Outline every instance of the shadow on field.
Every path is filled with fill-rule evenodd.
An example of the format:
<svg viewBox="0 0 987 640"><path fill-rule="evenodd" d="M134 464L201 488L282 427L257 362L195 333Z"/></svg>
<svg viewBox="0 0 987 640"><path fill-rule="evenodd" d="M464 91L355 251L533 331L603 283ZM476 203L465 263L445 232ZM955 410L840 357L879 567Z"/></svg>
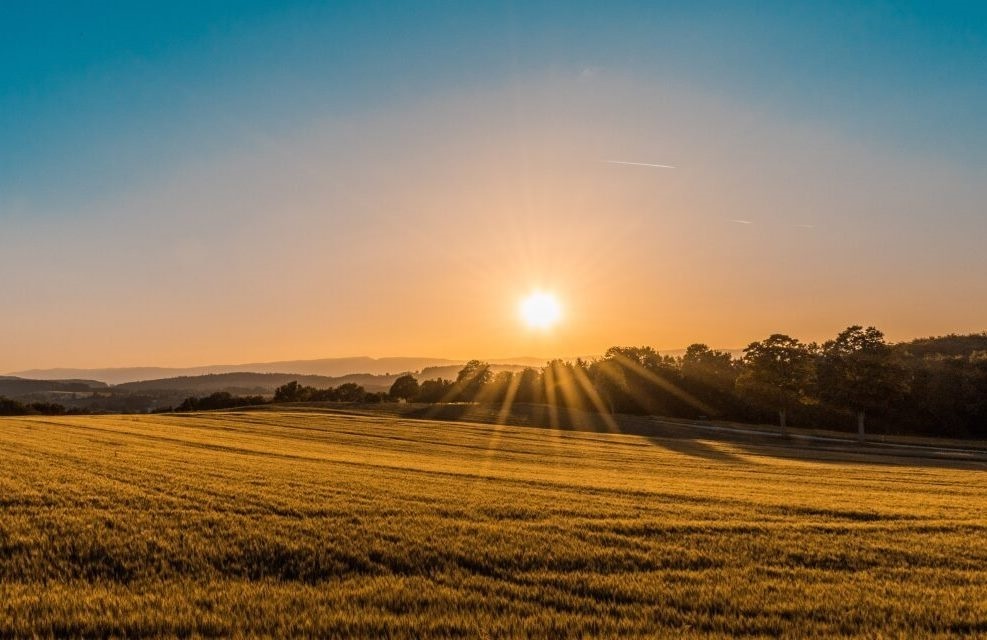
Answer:
<svg viewBox="0 0 987 640"><path fill-rule="evenodd" d="M742 425L730 426L657 417L620 414L611 416L575 408L516 403L505 414L499 405L458 403L428 405L391 403L367 405L311 402L274 405L237 409L267 411L316 410L345 415L390 416L394 418L496 424L577 432L642 436L651 444L694 457L721 462L752 464L759 458L836 463L889 464L936 468L944 467L987 470L987 450L904 445L873 439L865 443L857 442L850 433L844 438L812 438L793 430L787 438L760 425ZM728 444L736 453L717 447L718 442Z"/></svg>
<svg viewBox="0 0 987 640"><path fill-rule="evenodd" d="M620 416L616 419L596 413L567 407L550 408L546 405L515 404L507 415L502 415L497 407L463 403L417 407L401 415L407 418L452 421L466 421L486 423L501 423L507 425L546 428L585 433L612 433L637 436L643 436L648 443L681 454L720 462L749 464L749 461L722 449L692 433L686 433L683 428L676 427L668 428L658 424L646 417L634 416Z"/></svg>
<svg viewBox="0 0 987 640"><path fill-rule="evenodd" d="M460 421L555 429L566 431L598 433L616 433L645 437L649 443L678 453L719 462L753 464L757 457L828 462L856 462L864 464L902 464L937 468L944 466L980 469L987 469L987 456L982 452L968 454L955 450L914 447L898 447L876 442L858 443L848 434L847 439L828 442L768 433L732 432L728 429L713 431L697 425L650 416L619 415L611 416L573 408L517 403L503 416L499 406L460 403L433 405L398 405L394 415L406 418L447 421ZM729 443L740 455L716 446L715 442Z"/></svg>
<svg viewBox="0 0 987 640"><path fill-rule="evenodd" d="M662 438L648 437L647 441L654 445L675 453L724 463L737 464L753 464L751 460L744 458L704 440L688 438L660 437Z"/></svg>

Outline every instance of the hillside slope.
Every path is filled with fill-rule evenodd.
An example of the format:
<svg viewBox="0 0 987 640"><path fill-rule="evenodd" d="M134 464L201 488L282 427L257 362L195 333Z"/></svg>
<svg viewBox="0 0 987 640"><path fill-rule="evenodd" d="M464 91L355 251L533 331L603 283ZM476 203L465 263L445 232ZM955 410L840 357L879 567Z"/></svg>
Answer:
<svg viewBox="0 0 987 640"><path fill-rule="evenodd" d="M109 386L102 382L94 380L38 380L7 376L0 376L0 397L17 398L42 395L47 396L62 394L85 394L105 389Z"/></svg>

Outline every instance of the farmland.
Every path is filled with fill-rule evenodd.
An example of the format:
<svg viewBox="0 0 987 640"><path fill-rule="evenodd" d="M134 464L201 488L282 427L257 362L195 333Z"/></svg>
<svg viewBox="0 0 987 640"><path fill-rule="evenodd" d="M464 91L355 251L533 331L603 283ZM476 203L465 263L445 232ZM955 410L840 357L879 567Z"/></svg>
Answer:
<svg viewBox="0 0 987 640"><path fill-rule="evenodd" d="M915 636L987 635L987 478L983 463L804 450L790 446L705 437L662 437L430 420L305 409L181 415L0 418L0 635L286 635L417 637L750 636L804 635Z"/></svg>

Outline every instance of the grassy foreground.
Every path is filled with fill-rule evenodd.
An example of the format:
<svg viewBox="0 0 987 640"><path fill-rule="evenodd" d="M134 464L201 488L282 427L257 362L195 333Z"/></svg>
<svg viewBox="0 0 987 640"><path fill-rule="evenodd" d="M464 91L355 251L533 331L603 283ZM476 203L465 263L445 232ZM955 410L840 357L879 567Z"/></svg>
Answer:
<svg viewBox="0 0 987 640"><path fill-rule="evenodd" d="M836 460L803 457L797 450L707 440L656 438L305 411L177 415L0 419L0 635L261 635L514 637L786 635L936 636L987 635L987 472L914 459Z"/></svg>

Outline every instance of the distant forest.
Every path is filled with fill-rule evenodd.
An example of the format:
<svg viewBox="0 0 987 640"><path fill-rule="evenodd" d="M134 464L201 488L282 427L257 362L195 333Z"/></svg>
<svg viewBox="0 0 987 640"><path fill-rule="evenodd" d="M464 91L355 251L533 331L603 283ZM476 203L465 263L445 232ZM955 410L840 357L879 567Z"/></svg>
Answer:
<svg viewBox="0 0 987 640"><path fill-rule="evenodd" d="M748 345L739 358L699 343L689 346L681 357L663 356L651 347L612 347L598 359L554 360L539 368L496 371L479 359L468 362L453 379L436 378L422 380L411 372L397 378L388 392L367 392L361 385L350 382L331 388L317 388L292 381L277 388L273 396L238 396L223 390L203 397L190 397L169 411L197 411L268 403L301 402L378 403L392 401L423 403L477 402L503 406L518 403L548 404L604 413L646 414L671 417L725 420L847 430L866 429L867 433L987 438L987 333L929 338L891 345L875 327L851 326L824 344L807 343L779 333ZM65 412L58 404L23 404L10 400L1 400L0 414Z"/></svg>

